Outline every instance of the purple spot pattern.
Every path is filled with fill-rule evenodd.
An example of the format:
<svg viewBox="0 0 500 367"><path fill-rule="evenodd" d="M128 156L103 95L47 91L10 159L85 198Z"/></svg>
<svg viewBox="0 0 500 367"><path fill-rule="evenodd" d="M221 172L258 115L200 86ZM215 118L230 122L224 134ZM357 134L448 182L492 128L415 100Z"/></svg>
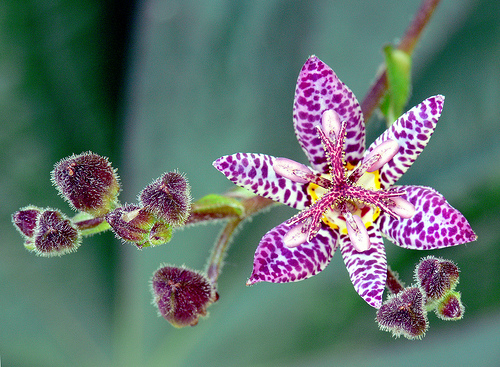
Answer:
<svg viewBox="0 0 500 367"><path fill-rule="evenodd" d="M284 223L282 223L268 232L261 240L255 253L252 273L246 285L250 285L263 281L275 283L279 283L299 281L310 277L320 272L328 265L332 258L337 245L337 241L338 233L334 232L328 226L323 225L313 240L293 248L289 248L284 245L283 240L284 235L289 231L291 227Z"/></svg>
<svg viewBox="0 0 500 367"><path fill-rule="evenodd" d="M230 180L237 185L246 189L256 194L287 205L300 210L304 209L311 204L311 200L307 192L307 184L296 183L281 176L277 176L272 166L275 159L275 157L263 154L241 153L224 156L218 159L213 163L214 167L225 175Z"/></svg>
<svg viewBox="0 0 500 367"><path fill-rule="evenodd" d="M341 252L352 283L356 291L367 303L376 308L380 308L382 304L383 294L387 276L387 266L385 250L382 238L378 229L371 225L367 230L370 237L371 248L364 252L357 252L351 243L347 235L341 235Z"/></svg>
<svg viewBox="0 0 500 367"><path fill-rule="evenodd" d="M328 162L315 127L321 123L321 114L328 109L334 109L343 121L348 121L347 126L345 143L345 160L355 165L361 158L365 149L365 130L362 112L359 104L354 94L336 75L332 69L315 56L311 56L303 66L298 78L295 94L293 113L294 128L298 140L313 167L321 173L328 173Z"/></svg>
<svg viewBox="0 0 500 367"><path fill-rule="evenodd" d="M435 190L429 187L417 186L398 186L397 189L402 189L407 193L403 197L414 205L416 209L416 213L413 217L408 219L394 218L383 212L376 221L382 233L389 239L399 246L408 249L427 250L436 249L458 245L476 240L477 236L473 231L465 217L457 210L450 205L442 195Z"/></svg>
<svg viewBox="0 0 500 367"><path fill-rule="evenodd" d="M386 189L393 185L407 170L410 167L427 144L435 128L443 107L444 98L441 94L436 96L430 97L411 109L396 120L393 125L374 141L367 150L365 155L368 154L376 147L386 140L396 140L400 147L393 159L380 168L380 174L381 188Z"/></svg>

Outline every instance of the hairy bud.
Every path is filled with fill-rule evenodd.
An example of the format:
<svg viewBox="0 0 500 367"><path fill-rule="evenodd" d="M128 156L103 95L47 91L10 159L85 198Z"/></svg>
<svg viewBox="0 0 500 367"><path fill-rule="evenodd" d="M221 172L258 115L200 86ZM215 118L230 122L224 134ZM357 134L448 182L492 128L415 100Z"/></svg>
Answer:
<svg viewBox="0 0 500 367"><path fill-rule="evenodd" d="M28 206L23 208L16 212L12 216L12 221L16 228L20 232L23 237L30 238L34 236L37 221L43 209L33 206Z"/></svg>
<svg viewBox="0 0 500 367"><path fill-rule="evenodd" d="M165 243L170 241L172 233L172 227L163 221L158 219L154 214L143 208L133 204L128 204L117 208L106 215L106 220L111 227L117 238L134 243L140 250L144 247L154 246Z"/></svg>
<svg viewBox="0 0 500 367"><path fill-rule="evenodd" d="M464 307L461 301L461 296L459 292L453 291L449 291L446 295L440 302L436 308L435 312L437 316L444 320L458 320L462 318L464 313Z"/></svg>
<svg viewBox="0 0 500 367"><path fill-rule="evenodd" d="M26 241L25 246L29 250L33 251L38 255L47 257L56 256L60 256L67 253L75 251L80 245L81 241L81 234L79 230L70 219L60 212L55 210L47 209L39 214L34 232L34 236Z"/></svg>
<svg viewBox="0 0 500 367"><path fill-rule="evenodd" d="M421 289L427 298L426 302L429 304L439 300L446 295L446 293L454 289L459 280L459 269L453 262L432 256L428 256L420 261L415 270L415 278Z"/></svg>
<svg viewBox="0 0 500 367"><path fill-rule="evenodd" d="M410 287L388 298L377 312L376 320L379 323L379 327L383 330L392 332L393 336L398 337L402 335L409 339L422 338L428 328L427 313L424 308L424 296L419 288L415 287Z"/></svg>
<svg viewBox="0 0 500 367"><path fill-rule="evenodd" d="M117 198L120 188L117 175L107 158L98 155L90 152L86 152L78 155L73 155L62 160L55 164L54 168L51 174L53 183L57 188L60 194L74 209L88 213L96 217L103 216L115 207L117 202Z"/></svg>
<svg viewBox="0 0 500 367"><path fill-rule="evenodd" d="M184 175L174 171L165 174L143 189L139 195L140 203L146 208L165 221L173 226L179 226L184 224L189 215L191 204L190 187Z"/></svg>
<svg viewBox="0 0 500 367"><path fill-rule="evenodd" d="M205 276L199 273L183 267L161 266L153 275L151 286L154 299L152 300L157 306L160 314L175 327L193 326L197 324L200 316L207 316L207 307L218 299L218 295L215 289Z"/></svg>

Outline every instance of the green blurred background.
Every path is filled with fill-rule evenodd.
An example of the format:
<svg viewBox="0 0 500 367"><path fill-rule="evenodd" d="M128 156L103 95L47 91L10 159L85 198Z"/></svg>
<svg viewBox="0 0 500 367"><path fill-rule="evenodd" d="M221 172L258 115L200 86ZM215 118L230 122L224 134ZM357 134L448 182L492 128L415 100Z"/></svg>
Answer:
<svg viewBox="0 0 500 367"><path fill-rule="evenodd" d="M361 101L382 61L382 46L402 35L418 6L418 1L189 1L5 0L0 3L0 232L3 237L0 249L0 355L2 366L415 366L435 364L459 366L500 366L500 250L500 140L498 130L500 123L500 3L496 0L442 0L415 52L411 107L432 94L446 95L445 109L431 142L400 183L433 186L466 215L479 237L477 242L431 253L457 262L462 271L459 287L466 310L463 321L443 322L430 313L430 330L422 341L394 339L374 323L375 312L354 291L339 253L325 271L309 280L291 284L262 284L245 288L257 243L264 233L294 213L290 208L278 207L249 221L233 242L219 285L220 300L197 326L178 330L156 315L149 291L149 277L162 262L202 269L220 225L196 227L175 233L170 244L140 251L106 233L85 239L78 252L58 258L41 258L27 252L10 221L11 213L26 205L58 207L70 215L70 210L51 185L49 173L56 161L71 154L89 150L109 157L122 178L121 202L134 202L140 189L167 170L178 169L188 175L194 198L227 190L232 185L210 165L219 156L240 151L266 153L306 162L292 130L292 103L297 75L305 59L313 53L330 65ZM415 263L430 252L404 250L387 243L388 263L410 284ZM368 143L384 130L384 122L375 117L368 123Z"/></svg>

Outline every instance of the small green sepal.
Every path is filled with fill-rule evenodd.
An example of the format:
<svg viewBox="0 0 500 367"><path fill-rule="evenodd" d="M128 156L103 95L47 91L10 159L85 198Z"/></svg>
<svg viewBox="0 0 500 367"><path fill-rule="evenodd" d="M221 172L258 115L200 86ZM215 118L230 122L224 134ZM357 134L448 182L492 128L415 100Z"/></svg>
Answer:
<svg viewBox="0 0 500 367"><path fill-rule="evenodd" d="M403 51L394 48L390 45L388 45L383 48L386 63L388 84L388 89L380 105L380 109L387 121L387 125L390 126L394 123L397 117L401 115L410 95L411 89L411 56Z"/></svg>

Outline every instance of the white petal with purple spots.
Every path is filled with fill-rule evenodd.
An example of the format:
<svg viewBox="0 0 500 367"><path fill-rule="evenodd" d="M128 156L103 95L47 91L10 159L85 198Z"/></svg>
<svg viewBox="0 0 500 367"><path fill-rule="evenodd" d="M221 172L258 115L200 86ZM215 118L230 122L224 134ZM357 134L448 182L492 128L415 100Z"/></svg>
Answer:
<svg viewBox="0 0 500 367"><path fill-rule="evenodd" d="M321 173L328 173L328 162L316 129L316 126L321 124L321 117L324 110L333 109L340 117L341 121L347 121L347 130L345 142L345 159L354 164L361 160L365 147L365 131L363 117L359 103L352 92L336 75L331 68L316 57L312 55L304 65L298 77L294 103L294 128L299 142L313 167Z"/></svg>
<svg viewBox="0 0 500 367"><path fill-rule="evenodd" d="M410 167L427 144L435 128L443 107L444 97L440 95L436 95L427 99L404 114L388 129L370 145L365 155L366 156L384 141L391 140L397 141L399 145L399 151L391 160L380 168L380 174L381 188L386 189L393 185L407 170Z"/></svg>
<svg viewBox="0 0 500 367"><path fill-rule="evenodd" d="M458 245L478 239L465 217L457 210L450 205L442 195L435 190L429 187L417 186L399 186L396 188L406 191L406 195L403 197L415 206L416 211L412 218L407 219L395 218L383 212L376 221L383 234L400 247L411 249L425 250L436 249Z"/></svg>
<svg viewBox="0 0 500 367"><path fill-rule="evenodd" d="M218 159L213 163L214 167L224 174L232 182L256 194L290 206L300 210L310 205L311 201L306 190L308 184L300 184L280 176L278 177L273 168L273 163L276 158L272 156L261 154L241 153L237 153L232 155L224 156Z"/></svg>
<svg viewBox="0 0 500 367"><path fill-rule="evenodd" d="M249 285L262 281L278 283L299 281L310 277L320 272L328 265L332 258L336 247L338 233L325 226L322 227L312 241L303 244L296 247L290 248L286 247L283 242L283 238L291 227L282 223L267 233L261 240L254 257L254 262L252 274L247 283Z"/></svg>
<svg viewBox="0 0 500 367"><path fill-rule="evenodd" d="M353 247L349 239L346 235L341 235L341 252L351 280L356 291L367 303L376 308L380 308L382 304L382 298L385 286L387 275L387 265L384 244L379 231L373 225L367 228L369 234L371 246L368 251L359 252Z"/></svg>

